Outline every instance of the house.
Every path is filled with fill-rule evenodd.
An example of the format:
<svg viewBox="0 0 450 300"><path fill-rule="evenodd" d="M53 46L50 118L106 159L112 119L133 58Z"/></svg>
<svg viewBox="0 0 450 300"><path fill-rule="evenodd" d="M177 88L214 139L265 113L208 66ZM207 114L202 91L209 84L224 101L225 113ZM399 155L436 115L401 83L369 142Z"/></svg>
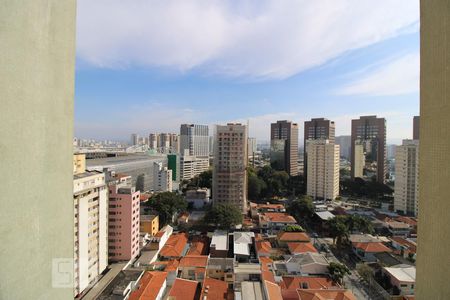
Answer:
<svg viewBox="0 0 450 300"><path fill-rule="evenodd" d="M176 278L177 278L178 272L179 261L177 260L170 260L166 261L157 261L150 264L150 268L153 270L162 272L162 271L167 273L167 279L166 277L167 284L168 286L172 286Z"/></svg>
<svg viewBox="0 0 450 300"><path fill-rule="evenodd" d="M229 247L228 233L226 231L216 230L213 235L211 240L210 249L210 256L213 257L223 257L223 258L227 257L228 253Z"/></svg>
<svg viewBox="0 0 450 300"><path fill-rule="evenodd" d="M193 208L198 209L202 208L203 207L210 202L210 190L206 188L200 188L202 189L190 190L186 191L186 200L189 205L192 205Z"/></svg>
<svg viewBox="0 0 450 300"><path fill-rule="evenodd" d="M374 254L386 252L388 253L392 252L392 250L380 242L353 242L352 245L352 249L355 254L363 261L368 262L376 262L377 260Z"/></svg>
<svg viewBox="0 0 450 300"><path fill-rule="evenodd" d="M412 240L400 237L392 237L391 239L390 237L392 247L396 250L398 250L394 252L404 258L408 258L410 257L414 259L416 258L417 243Z"/></svg>
<svg viewBox="0 0 450 300"><path fill-rule="evenodd" d="M411 228L409 224L403 222L393 221L388 221L390 222L386 222L388 230L393 235L391 236L396 236L405 237L409 236L410 232L411 232Z"/></svg>
<svg viewBox="0 0 450 300"><path fill-rule="evenodd" d="M297 224L297 222L294 217L286 213L270 212L266 212L268 213L263 213L259 214L259 224L262 229L265 229L270 232L275 232L280 230L284 228L285 226L290 225Z"/></svg>
<svg viewBox="0 0 450 300"><path fill-rule="evenodd" d="M243 281L235 291L235 299L250 300L257 300L264 299L264 294L262 286L260 282L258 281Z"/></svg>
<svg viewBox="0 0 450 300"><path fill-rule="evenodd" d="M250 203L251 213L252 218L257 219L258 219L258 215L262 213L273 212L283 213L286 212L284 205L280 204L269 204L271 203L262 204Z"/></svg>
<svg viewBox="0 0 450 300"><path fill-rule="evenodd" d="M150 249L153 250L161 250L173 232L173 228L169 225L166 225L150 239Z"/></svg>
<svg viewBox="0 0 450 300"><path fill-rule="evenodd" d="M157 234L159 230L159 216L157 215L140 215L140 232L143 233L147 233L151 236L153 236Z"/></svg>
<svg viewBox="0 0 450 300"><path fill-rule="evenodd" d="M264 280L262 281L263 285L263 289L265 296L267 300L283 300L283 299L280 286L274 282L266 280Z"/></svg>
<svg viewBox="0 0 450 300"><path fill-rule="evenodd" d="M256 248L257 256L259 257L263 256L267 257L271 256L272 252L272 250L271 243L268 241L256 241Z"/></svg>
<svg viewBox="0 0 450 300"><path fill-rule="evenodd" d="M249 262L250 257L254 255L255 248L254 244L255 240L255 234L252 232L233 232L233 245L235 260L242 262Z"/></svg>
<svg viewBox="0 0 450 300"><path fill-rule="evenodd" d="M234 294L233 290L229 289L227 282L211 278L205 278L203 282L203 286L200 299L203 300L234 300Z"/></svg>
<svg viewBox="0 0 450 300"><path fill-rule="evenodd" d="M286 232L282 231L277 234L277 241L280 247L287 247L287 243L292 242L310 242L310 238L307 233L301 232Z"/></svg>
<svg viewBox="0 0 450 300"><path fill-rule="evenodd" d="M201 292L199 282L195 281L177 278L169 292L167 300L198 300L200 296Z"/></svg>
<svg viewBox="0 0 450 300"><path fill-rule="evenodd" d="M401 295L414 295L415 282L416 274L416 267L414 266L404 264L400 264L395 266L389 267L384 267L381 272L390 279L391 284L397 288Z"/></svg>
<svg viewBox="0 0 450 300"><path fill-rule="evenodd" d="M286 269L288 274L301 275L317 275L328 274L328 269L329 263L327 259L323 255L318 253L307 252L295 255L288 259L285 263Z"/></svg>
<svg viewBox="0 0 450 300"><path fill-rule="evenodd" d="M297 292L298 296L298 300L317 300L321 299L346 300L358 300L350 290L340 289L323 290L319 289L298 289Z"/></svg>
<svg viewBox="0 0 450 300"><path fill-rule="evenodd" d="M260 281L261 279L261 267L259 263L258 264L248 263L236 263L233 270L234 276L234 284L235 286L239 286L242 282L247 281Z"/></svg>
<svg viewBox="0 0 450 300"><path fill-rule="evenodd" d="M206 236L194 236L193 238L188 252L187 255L207 255L208 253L209 238Z"/></svg>
<svg viewBox="0 0 450 300"><path fill-rule="evenodd" d="M130 294L129 300L158 300L162 299L166 289L167 281L166 283L167 273L165 272L145 272L138 284L138 288Z"/></svg>
<svg viewBox="0 0 450 300"><path fill-rule="evenodd" d="M167 241L162 249L160 250L159 255L162 259L172 259L179 258L185 255L187 251L188 247L187 248L188 237L186 233L176 233L178 234L173 234Z"/></svg>
<svg viewBox="0 0 450 300"><path fill-rule="evenodd" d="M201 282L204 280L207 266L208 256L202 255L188 255L181 258L179 266L179 277L184 279L195 280Z"/></svg>
<svg viewBox="0 0 450 300"><path fill-rule="evenodd" d="M179 225L184 224L188 224L190 215L188 212L184 212L182 213L181 213L177 219L177 224Z"/></svg>
<svg viewBox="0 0 450 300"><path fill-rule="evenodd" d="M296 291L298 289L324 289L339 288L329 277L321 276L283 276L280 285L283 290L292 290Z"/></svg>
<svg viewBox="0 0 450 300"><path fill-rule="evenodd" d="M216 258L210 257L208 261L207 270L207 275L208 277L216 279L225 281L229 283L233 283L234 279L233 268L234 270L234 258Z"/></svg>
<svg viewBox="0 0 450 300"><path fill-rule="evenodd" d="M292 255L295 255L303 253L310 252L316 253L318 252L317 250L312 243L308 242L289 242L288 244L287 242L288 248L289 250Z"/></svg>

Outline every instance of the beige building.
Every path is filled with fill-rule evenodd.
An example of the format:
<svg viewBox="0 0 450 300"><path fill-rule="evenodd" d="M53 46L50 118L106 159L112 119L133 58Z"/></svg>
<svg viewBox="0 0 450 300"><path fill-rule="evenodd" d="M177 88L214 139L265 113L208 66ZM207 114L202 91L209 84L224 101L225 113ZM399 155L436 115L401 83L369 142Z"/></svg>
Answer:
<svg viewBox="0 0 450 300"><path fill-rule="evenodd" d="M154 162L153 173L153 190L156 192L165 192L167 191L171 192L173 188L172 181L172 170L170 170L166 167L162 167L162 163L156 162Z"/></svg>
<svg viewBox="0 0 450 300"><path fill-rule="evenodd" d="M395 211L414 216L418 215L419 182L419 140L403 140L402 146L397 146L396 150L395 165L395 180L394 207Z"/></svg>
<svg viewBox="0 0 450 300"><path fill-rule="evenodd" d="M354 156L353 154L354 161L354 165L352 171L353 169L354 178L363 178L363 174L365 163L364 146L361 144L355 144L354 147Z"/></svg>
<svg viewBox="0 0 450 300"><path fill-rule="evenodd" d="M188 180L193 178L203 172L208 170L209 168L209 157L201 157L186 155L184 155L180 157L180 180Z"/></svg>
<svg viewBox="0 0 450 300"><path fill-rule="evenodd" d="M247 153L247 129L246 125L230 123L224 126L218 125L216 128L214 148L213 194L213 199L214 203L228 203L233 204L241 209L244 214L247 210L247 170L246 172L248 158Z"/></svg>
<svg viewBox="0 0 450 300"><path fill-rule="evenodd" d="M307 140L306 148L308 153L307 194L313 197L313 198L333 200L339 195L339 160L340 162L339 146L332 143L328 140Z"/></svg>
<svg viewBox="0 0 450 300"><path fill-rule="evenodd" d="M104 173L96 171L88 171L80 169L79 166L85 165L84 161L84 155L74 155L74 178L73 182L74 204L74 296L78 295L84 291L87 287L93 284L97 281L99 275L106 269L108 262L108 199Z"/></svg>
<svg viewBox="0 0 450 300"><path fill-rule="evenodd" d="M159 216L157 215L140 215L140 233L144 232L150 234L148 235L154 236L158 233L159 229Z"/></svg>

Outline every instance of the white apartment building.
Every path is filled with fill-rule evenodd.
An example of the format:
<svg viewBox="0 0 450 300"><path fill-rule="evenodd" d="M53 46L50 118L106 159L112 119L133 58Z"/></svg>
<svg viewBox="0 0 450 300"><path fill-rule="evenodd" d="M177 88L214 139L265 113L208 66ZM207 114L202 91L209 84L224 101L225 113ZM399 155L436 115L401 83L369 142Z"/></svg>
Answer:
<svg viewBox="0 0 450 300"><path fill-rule="evenodd" d="M192 178L209 169L209 158L207 157L199 157L187 155L184 155L180 157L180 180L188 180Z"/></svg>
<svg viewBox="0 0 450 300"><path fill-rule="evenodd" d="M78 295L84 291L87 287L93 284L97 281L98 277L106 268L108 264L108 198L105 180L105 174L97 171L85 171L74 165L74 179L73 183L74 203L74 296ZM76 160L80 166L80 162L84 157L77 155Z"/></svg>
<svg viewBox="0 0 450 300"><path fill-rule="evenodd" d="M308 159L307 180L307 194L316 199L321 199L334 200L339 194L339 164L340 160L339 145L329 142L329 140L307 140L306 145L308 154L307 159Z"/></svg>
<svg viewBox="0 0 450 300"><path fill-rule="evenodd" d="M180 127L180 153L184 154L186 149L189 156L209 157L209 130L207 125L187 124L182 124Z"/></svg>
<svg viewBox="0 0 450 300"><path fill-rule="evenodd" d="M214 147L214 160L213 183L213 203L229 203L233 204L241 209L243 213L247 213L247 170L246 172L248 158L247 153L247 129L246 125L230 123L224 126L218 125L216 129Z"/></svg>
<svg viewBox="0 0 450 300"><path fill-rule="evenodd" d="M156 192L161 192L172 191L173 188L172 183L172 170L170 170L166 167L163 167L162 163L160 162L154 162L153 175L153 190Z"/></svg>
<svg viewBox="0 0 450 300"><path fill-rule="evenodd" d="M402 145L397 146L395 160L395 177L394 200L394 210L408 215L417 216L419 207L418 203L419 195L419 140L403 140Z"/></svg>

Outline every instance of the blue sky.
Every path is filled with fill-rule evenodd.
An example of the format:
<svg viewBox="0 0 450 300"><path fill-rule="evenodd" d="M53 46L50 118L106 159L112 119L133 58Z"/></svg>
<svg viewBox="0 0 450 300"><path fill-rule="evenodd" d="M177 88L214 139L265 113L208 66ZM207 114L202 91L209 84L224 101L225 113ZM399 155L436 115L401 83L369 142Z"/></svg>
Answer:
<svg viewBox="0 0 450 300"><path fill-rule="evenodd" d="M78 23L75 117L75 135L84 138L113 139L128 140L130 133L147 134L151 132L178 132L180 123L220 124L231 121L250 122L250 135L262 140L268 140L270 123L280 119L289 119L300 123L302 130L304 121L313 117L325 117L335 121L337 135L350 134L350 120L361 115L376 114L387 118L388 142L397 143L412 136L412 116L419 114L419 48L418 1L370 1L251 1L160 1L78 0Z"/></svg>

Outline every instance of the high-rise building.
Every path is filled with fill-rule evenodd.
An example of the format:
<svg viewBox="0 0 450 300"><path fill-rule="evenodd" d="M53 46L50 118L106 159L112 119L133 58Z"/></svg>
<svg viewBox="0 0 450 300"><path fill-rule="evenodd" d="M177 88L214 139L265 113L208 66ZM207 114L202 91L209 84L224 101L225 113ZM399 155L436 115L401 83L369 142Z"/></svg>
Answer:
<svg viewBox="0 0 450 300"><path fill-rule="evenodd" d="M140 204L140 191L128 184L132 180L129 176L117 175L109 184L109 211L108 226L109 230L108 237L109 260L113 261L127 261L136 257L139 252Z"/></svg>
<svg viewBox="0 0 450 300"><path fill-rule="evenodd" d="M214 136L209 136L209 154L210 156L214 155Z"/></svg>
<svg viewBox="0 0 450 300"><path fill-rule="evenodd" d="M352 120L351 151L351 172L352 178L358 177L375 178L379 183L384 183L385 181L387 171L386 154L386 120L383 118L378 118L375 116L362 116L358 119ZM364 159L364 166L358 166L357 160L357 156L361 154L361 149L355 150L361 146Z"/></svg>
<svg viewBox="0 0 450 300"><path fill-rule="evenodd" d="M180 153L180 137L178 134L174 133L173 133L171 134L170 135L170 153Z"/></svg>
<svg viewBox="0 0 450 300"><path fill-rule="evenodd" d="M166 167L163 167L163 164L159 162L154 162L153 175L153 183L154 181L153 190L156 192L164 192L168 191L171 192L173 187L172 184L172 170L170 170Z"/></svg>
<svg viewBox="0 0 450 300"><path fill-rule="evenodd" d="M283 120L271 124L271 163L272 167L278 170L285 170L289 175L294 176L298 175L298 124L290 121Z"/></svg>
<svg viewBox="0 0 450 300"><path fill-rule="evenodd" d="M150 149L154 150L158 150L159 148L159 134L155 133L151 133L150 135L149 133L149 145Z"/></svg>
<svg viewBox="0 0 450 300"><path fill-rule="evenodd" d="M419 140L419 136L420 122L420 116L414 116L413 119L413 140Z"/></svg>
<svg viewBox="0 0 450 300"><path fill-rule="evenodd" d="M134 133L132 134L131 135L131 145L138 145L139 143L139 135L135 133Z"/></svg>
<svg viewBox="0 0 450 300"><path fill-rule="evenodd" d="M335 122L324 118L314 118L309 121L305 121L304 126L304 144L303 142L304 148L304 163L303 172L307 177L307 161L308 163L307 154L307 149L306 145L308 140L329 140L329 142L334 144L335 140Z"/></svg>
<svg viewBox="0 0 450 300"><path fill-rule="evenodd" d="M185 150L188 150L188 155L193 156L209 157L209 130L207 125L187 124L182 124L180 127L180 151L184 156Z"/></svg>
<svg viewBox="0 0 450 300"><path fill-rule="evenodd" d="M339 163L340 159L339 155L339 145L336 145L328 140L324 139L318 139L316 140L310 139L306 141L306 149L308 152L307 194L316 199L334 200L339 194Z"/></svg>
<svg viewBox="0 0 450 300"><path fill-rule="evenodd" d="M168 154L167 157L168 162L167 163L168 169L172 171L172 181L180 182L180 155L178 154Z"/></svg>
<svg viewBox="0 0 450 300"><path fill-rule="evenodd" d="M193 178L203 172L208 170L209 168L209 157L201 157L186 155L184 155L180 157L180 180L188 180Z"/></svg>
<svg viewBox="0 0 450 300"><path fill-rule="evenodd" d="M229 123L223 126L219 124L216 128L214 146L214 159L213 182L213 199L214 203L229 203L234 205L240 209L243 213L247 213L247 163L248 159L247 150L247 130L246 125Z"/></svg>
<svg viewBox="0 0 450 300"><path fill-rule="evenodd" d="M419 140L403 140L402 146L397 146L395 161L395 179L394 202L394 207L395 211L414 216L418 216L419 182Z"/></svg>
<svg viewBox="0 0 450 300"><path fill-rule="evenodd" d="M106 268L108 263L108 199L105 178L105 174L98 171L87 171L84 169L85 165L85 154L74 155L74 178L73 182L74 204L74 297L83 292L88 286L93 284L97 281L99 276Z"/></svg>
<svg viewBox="0 0 450 300"><path fill-rule="evenodd" d="M340 156L348 160L350 160L351 154L351 137L350 135L348 136L337 136L335 139L335 143L339 145L340 147Z"/></svg>
<svg viewBox="0 0 450 300"><path fill-rule="evenodd" d="M248 155L249 157L253 157L257 151L257 142L256 138L250 138L249 136L248 141Z"/></svg>

